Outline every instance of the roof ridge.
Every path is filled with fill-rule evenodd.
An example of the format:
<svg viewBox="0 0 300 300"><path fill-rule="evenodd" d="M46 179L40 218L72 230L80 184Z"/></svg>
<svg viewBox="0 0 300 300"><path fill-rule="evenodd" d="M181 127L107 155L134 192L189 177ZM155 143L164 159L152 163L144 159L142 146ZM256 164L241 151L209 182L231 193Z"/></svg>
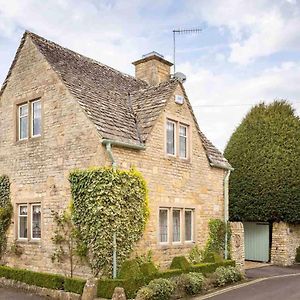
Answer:
<svg viewBox="0 0 300 300"><path fill-rule="evenodd" d="M37 34L27 30L26 29L25 33L34 39L37 39L41 41L57 48L61 50L67 51L69 53L73 55L89 61L93 63L109 69L114 72L119 74L127 78L129 78L141 83L145 84L145 86L148 85L144 80L138 79L131 75L124 72L118 70L101 62L87 56L81 54L66 47L60 45Z"/></svg>

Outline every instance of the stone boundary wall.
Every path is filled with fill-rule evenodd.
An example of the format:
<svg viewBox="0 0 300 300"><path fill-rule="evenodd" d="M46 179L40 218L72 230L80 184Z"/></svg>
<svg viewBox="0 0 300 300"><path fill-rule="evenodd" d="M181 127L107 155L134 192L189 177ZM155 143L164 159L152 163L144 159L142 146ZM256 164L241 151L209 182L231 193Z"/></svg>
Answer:
<svg viewBox="0 0 300 300"><path fill-rule="evenodd" d="M36 294L37 295L48 297L55 299L64 300L80 300L81 296L77 294L60 290L56 290L40 287L29 285L25 283L1 277L0 280L0 287L7 287L19 289Z"/></svg>
<svg viewBox="0 0 300 300"><path fill-rule="evenodd" d="M272 232L271 261L273 264L287 266L292 265L295 261L296 250L300 245L300 224L296 225L281 222L277 223L273 223Z"/></svg>
<svg viewBox="0 0 300 300"><path fill-rule="evenodd" d="M243 223L239 222L230 222L231 234L231 259L235 261L236 262L236 266L240 269L240 271L244 272L245 268L245 258L244 237L244 230Z"/></svg>

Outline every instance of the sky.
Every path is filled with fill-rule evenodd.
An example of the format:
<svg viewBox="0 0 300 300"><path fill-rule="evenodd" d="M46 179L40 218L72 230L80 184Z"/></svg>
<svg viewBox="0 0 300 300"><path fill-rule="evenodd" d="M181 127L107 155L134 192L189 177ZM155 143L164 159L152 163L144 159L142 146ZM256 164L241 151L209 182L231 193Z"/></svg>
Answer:
<svg viewBox="0 0 300 300"><path fill-rule="evenodd" d="M214 144L222 151L234 130L252 106L262 101L269 103L276 99L288 100L300 115L300 0L187 0L183 1L159 0L119 0L0 0L0 83L4 80L14 56L22 35L26 29L73 50L111 66L123 72L134 75L134 66L130 63L153 51L161 53L168 60L173 61L173 29L188 29L199 28L203 30L198 34L176 35L176 70L184 73L187 77L185 87L201 129Z"/></svg>

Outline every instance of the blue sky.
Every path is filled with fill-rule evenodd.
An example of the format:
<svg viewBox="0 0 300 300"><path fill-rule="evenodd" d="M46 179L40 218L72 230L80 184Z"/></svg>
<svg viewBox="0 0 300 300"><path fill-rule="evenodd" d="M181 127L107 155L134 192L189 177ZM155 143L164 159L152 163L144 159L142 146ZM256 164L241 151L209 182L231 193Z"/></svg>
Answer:
<svg viewBox="0 0 300 300"><path fill-rule="evenodd" d="M217 147L222 150L233 131L253 104L263 101L270 102L276 99L289 99L299 115L300 106L300 2L296 0L226 0L146 1L57 0L45 1L35 0L0 0L0 82L4 80L24 30L27 29L74 50L130 74L134 75L134 69L130 62L153 50L162 53L167 59L172 60L172 29L203 28L199 35L177 35L177 59L176 70L185 73L187 77L185 86L201 128Z"/></svg>

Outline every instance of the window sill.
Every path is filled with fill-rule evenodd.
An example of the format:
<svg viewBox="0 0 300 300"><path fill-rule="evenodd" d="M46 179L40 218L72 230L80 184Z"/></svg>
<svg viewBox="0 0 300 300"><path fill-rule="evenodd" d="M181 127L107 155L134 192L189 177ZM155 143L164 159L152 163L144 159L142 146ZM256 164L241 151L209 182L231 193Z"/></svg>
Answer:
<svg viewBox="0 0 300 300"><path fill-rule="evenodd" d="M181 243L183 242L166 243L159 243L157 248L161 250L173 249L188 248L192 248L195 244L195 242L193 241L189 242L187 242Z"/></svg>
<svg viewBox="0 0 300 300"><path fill-rule="evenodd" d="M41 239L30 239L32 240L24 239L18 239L15 241L19 244L39 244L41 243Z"/></svg>
<svg viewBox="0 0 300 300"><path fill-rule="evenodd" d="M181 157L166 154L165 158L170 161L174 161L182 163L189 164L191 163L191 159L189 158L179 158Z"/></svg>
<svg viewBox="0 0 300 300"><path fill-rule="evenodd" d="M28 143L39 141L43 138L42 137L41 135L39 136L31 137L26 139L18 140L15 141L15 145L23 144Z"/></svg>

